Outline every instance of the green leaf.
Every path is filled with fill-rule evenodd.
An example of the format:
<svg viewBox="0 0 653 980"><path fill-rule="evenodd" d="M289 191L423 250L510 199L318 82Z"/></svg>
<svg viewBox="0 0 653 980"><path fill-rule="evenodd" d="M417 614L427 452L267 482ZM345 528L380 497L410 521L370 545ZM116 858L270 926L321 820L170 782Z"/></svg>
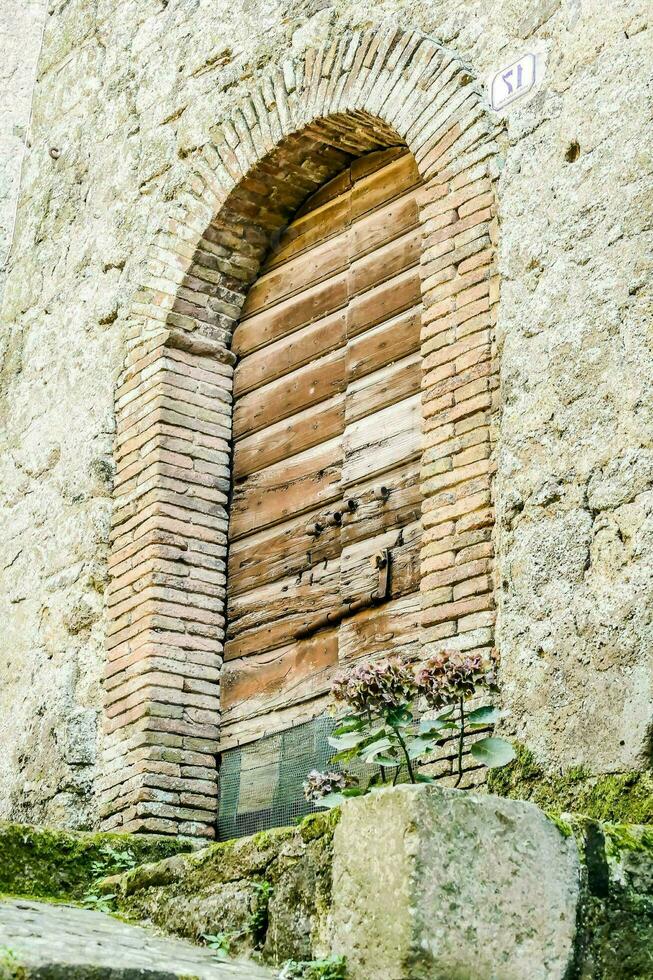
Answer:
<svg viewBox="0 0 653 980"><path fill-rule="evenodd" d="M432 777L425 774L418 773L414 776L417 783L422 783L433 784L437 781Z"/></svg>
<svg viewBox="0 0 653 980"><path fill-rule="evenodd" d="M406 745L410 760L419 758L436 750L437 746L437 740L423 736L417 736L406 741Z"/></svg>
<svg viewBox="0 0 653 980"><path fill-rule="evenodd" d="M407 726L413 722L413 714L408 708L392 708L385 713L385 718L388 725L399 728L402 728Z"/></svg>
<svg viewBox="0 0 653 980"><path fill-rule="evenodd" d="M354 716L349 716L342 719L340 724L336 727L332 733L335 737L353 732L360 731L364 728L366 723L364 719Z"/></svg>
<svg viewBox="0 0 653 980"><path fill-rule="evenodd" d="M329 736L327 740L328 744L339 751L350 749L358 745L365 740L367 736L364 732L357 731L353 731L337 737Z"/></svg>
<svg viewBox="0 0 653 980"><path fill-rule="evenodd" d="M436 734L445 730L455 729L459 729L459 724L453 721L437 719L424 719L420 721L419 728L419 734L421 735Z"/></svg>
<svg viewBox="0 0 653 980"><path fill-rule="evenodd" d="M329 758L329 762L334 764L343 763L349 763L353 761L357 758L358 754L357 748L351 748L335 754Z"/></svg>
<svg viewBox="0 0 653 980"><path fill-rule="evenodd" d="M318 800L314 801L314 805L317 807L322 807L328 809L341 805L344 801L345 797L342 793L335 792L328 794Z"/></svg>
<svg viewBox="0 0 653 980"><path fill-rule="evenodd" d="M366 759L367 762L373 762L377 765L390 768L391 767L399 768L402 764L402 760L393 758L387 755L378 755L371 759Z"/></svg>
<svg viewBox="0 0 653 980"><path fill-rule="evenodd" d="M516 757L515 751L511 743L502 738L494 737L488 737L475 742L471 745L471 752L474 758L489 768L498 768L504 766Z"/></svg>
<svg viewBox="0 0 653 980"><path fill-rule="evenodd" d="M466 715L466 723L471 726L483 726L494 723L500 718L500 711L495 707L489 705L477 709Z"/></svg>
<svg viewBox="0 0 653 980"><path fill-rule="evenodd" d="M383 738L366 747L360 754L366 763L367 762L373 761L377 755L387 752L387 750L394 748L394 743L388 738Z"/></svg>

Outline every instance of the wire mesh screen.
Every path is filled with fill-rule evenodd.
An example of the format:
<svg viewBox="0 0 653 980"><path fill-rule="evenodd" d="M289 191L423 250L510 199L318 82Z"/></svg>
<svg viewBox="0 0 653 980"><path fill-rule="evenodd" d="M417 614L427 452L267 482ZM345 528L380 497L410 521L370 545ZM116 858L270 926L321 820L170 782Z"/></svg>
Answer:
<svg viewBox="0 0 653 980"><path fill-rule="evenodd" d="M339 722L331 716L323 716L297 726L223 753L221 762L219 784L218 839L223 840L249 835L261 830L294 824L298 818L319 810L304 799L302 783L311 769L341 771L341 767L329 761L336 751L328 743L327 739ZM465 739L463 755L463 779L457 779L458 748L455 736L443 737L442 750L437 760L421 770L433 778L467 790L483 781L485 771L470 754L471 742L492 732L489 727L468 734ZM356 761L346 764L347 772L365 786L373 774L381 772L377 767ZM398 782L405 782L408 776L403 766L389 774Z"/></svg>
<svg viewBox="0 0 653 980"><path fill-rule="evenodd" d="M247 835L269 828L293 824L297 818L318 810L304 799L302 783L311 769L339 769L328 761L335 751L326 740L338 722L333 717L323 716L243 746L225 751L222 756L220 770L220 790L218 820L218 836L221 841Z"/></svg>

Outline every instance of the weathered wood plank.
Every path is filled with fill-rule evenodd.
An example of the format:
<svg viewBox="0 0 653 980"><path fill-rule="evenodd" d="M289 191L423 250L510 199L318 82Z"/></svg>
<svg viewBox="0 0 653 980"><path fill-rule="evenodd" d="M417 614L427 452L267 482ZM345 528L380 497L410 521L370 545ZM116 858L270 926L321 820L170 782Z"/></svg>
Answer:
<svg viewBox="0 0 653 980"><path fill-rule="evenodd" d="M346 372L349 383L388 365L420 350L421 308L415 307L353 338L347 346L346 359ZM359 396L359 389L348 388L348 401L356 403Z"/></svg>
<svg viewBox="0 0 653 980"><path fill-rule="evenodd" d="M416 459L404 466L393 470L384 476L383 481L374 478L350 488L348 496L357 503L354 511L345 510L341 530L341 539L343 548L356 541L376 535L388 530L397 529L421 520L422 497L419 476L420 460ZM379 498L378 492L381 482L385 485L388 492L387 497Z"/></svg>
<svg viewBox="0 0 653 980"><path fill-rule="evenodd" d="M351 338L416 305L421 302L421 285L418 267L414 267L403 272L353 298L347 308L347 335Z"/></svg>
<svg viewBox="0 0 653 980"><path fill-rule="evenodd" d="M319 616L340 604L340 556L330 561L315 565L299 580L292 578L265 584L261 587L229 598L227 641L225 645L225 661L281 647L292 642L298 630L312 622Z"/></svg>
<svg viewBox="0 0 653 980"><path fill-rule="evenodd" d="M395 238L364 256L352 262L349 269L349 287L350 297L363 292L411 268L419 266L421 247L421 229L416 229L399 237Z"/></svg>
<svg viewBox="0 0 653 980"><path fill-rule="evenodd" d="M278 733L323 715L327 709L330 699L326 685L324 691L303 702L270 710L263 715L256 715L251 718L240 718L230 724L221 719L218 750L222 752L237 746L250 744L263 736Z"/></svg>
<svg viewBox="0 0 653 980"><path fill-rule="evenodd" d="M315 247L330 237L341 234L348 229L350 222L350 208L349 193L344 193L321 206L317 206L303 217L294 220L286 230L282 240L265 264L263 272L267 272L277 268L299 254Z"/></svg>
<svg viewBox="0 0 653 980"><path fill-rule="evenodd" d="M363 418L389 405L400 401L419 392L421 388L422 366L421 353L415 353L349 383L347 387L345 414L347 424Z"/></svg>
<svg viewBox="0 0 653 980"><path fill-rule="evenodd" d="M246 317L278 304L283 300L344 270L348 265L347 229L343 229L343 233L323 242L317 247L301 254L258 278L251 287L242 312Z"/></svg>
<svg viewBox="0 0 653 980"><path fill-rule="evenodd" d="M231 506L230 539L235 540L254 531L280 522L294 515L315 509L341 497L342 445L340 439L333 439L251 475L235 487Z"/></svg>
<svg viewBox="0 0 653 980"><path fill-rule="evenodd" d="M350 165L351 185L355 182L363 179L402 157L408 152L406 146L396 146L382 150L378 150L364 154L353 160Z"/></svg>
<svg viewBox="0 0 653 980"><path fill-rule="evenodd" d="M234 397L238 398L251 391L290 373L344 345L346 341L346 311L341 310L304 327L243 358L238 364L234 374Z"/></svg>
<svg viewBox="0 0 653 980"><path fill-rule="evenodd" d="M331 508L302 514L284 523L247 536L230 544L228 569L230 594L236 595L278 579L307 574L313 566L339 556L341 549L341 528L331 520L331 514L341 505L337 501ZM316 523L320 528L320 533L315 535L314 530Z"/></svg>
<svg viewBox="0 0 653 980"><path fill-rule="evenodd" d="M419 214L416 194L411 191L352 223L350 238L350 254L352 259L358 258L367 254L381 245L418 227L419 223Z"/></svg>
<svg viewBox="0 0 653 980"><path fill-rule="evenodd" d="M289 705L308 700L327 691L338 662L338 637L335 629L273 651L224 663L221 685L223 715L222 720L225 727L237 721L245 721ZM262 725L261 735L268 730Z"/></svg>
<svg viewBox="0 0 653 980"><path fill-rule="evenodd" d="M359 481L369 479L393 469L403 463L420 456L422 445L421 422L421 404L419 395L413 395L374 414L347 425L343 438L344 450L344 460L342 470L342 488L349 488Z"/></svg>
<svg viewBox="0 0 653 980"><path fill-rule="evenodd" d="M345 389L345 350L341 348L304 366L288 375L243 396L235 403L233 417L233 434L236 439L255 432L311 406L328 399Z"/></svg>
<svg viewBox="0 0 653 980"><path fill-rule="evenodd" d="M363 176L354 182L351 193L351 211L353 221L390 200L404 194L409 190L420 185L421 180L414 157L410 153L406 152L397 159L367 176Z"/></svg>
<svg viewBox="0 0 653 980"><path fill-rule="evenodd" d="M263 312L247 317L242 317L234 333L232 349L239 357L261 348L273 341L345 307L348 301L347 272L343 272L307 289Z"/></svg>
<svg viewBox="0 0 653 980"><path fill-rule="evenodd" d="M249 436L242 438L236 442L234 456L233 469L234 477L237 481L242 477L254 472L336 436L344 432L345 408L345 394L339 394L335 396Z"/></svg>
<svg viewBox="0 0 653 980"><path fill-rule="evenodd" d="M396 598L419 590L420 575L419 550L422 534L421 522L417 521L400 529L394 528L381 534L359 540L343 548L340 566L342 596L345 601L353 601L378 593L379 573L375 563L375 556L387 549L391 552L391 561L389 583L391 597Z"/></svg>
<svg viewBox="0 0 653 980"><path fill-rule="evenodd" d="M422 596L418 593L412 593L378 607L363 611L355 616L342 621L339 628L339 657L342 665L361 658L369 658L394 653L418 658L422 652L421 633Z"/></svg>

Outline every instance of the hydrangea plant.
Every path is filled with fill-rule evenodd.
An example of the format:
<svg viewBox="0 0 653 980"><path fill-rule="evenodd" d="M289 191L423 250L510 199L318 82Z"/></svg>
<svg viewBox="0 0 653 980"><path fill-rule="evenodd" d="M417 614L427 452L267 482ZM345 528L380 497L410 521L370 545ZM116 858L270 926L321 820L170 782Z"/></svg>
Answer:
<svg viewBox="0 0 653 980"><path fill-rule="evenodd" d="M318 806L329 807L336 805L349 796L361 795L379 786L396 784L401 768L405 767L410 782L433 782L432 778L418 770L441 759L443 746L453 738L457 745L457 787L462 779L465 735L490 727L499 717L497 709L489 704L466 711L466 702L482 693L496 691L494 665L479 653L452 650L439 653L416 667L395 656L357 665L335 677L332 688L335 710L345 707L348 711L328 740L336 752L331 761L345 766L357 759L377 769L363 788L357 779L346 772L310 772L304 784L306 800ZM470 752L476 761L490 768L503 766L516 757L512 745L501 737L488 736L473 741Z"/></svg>

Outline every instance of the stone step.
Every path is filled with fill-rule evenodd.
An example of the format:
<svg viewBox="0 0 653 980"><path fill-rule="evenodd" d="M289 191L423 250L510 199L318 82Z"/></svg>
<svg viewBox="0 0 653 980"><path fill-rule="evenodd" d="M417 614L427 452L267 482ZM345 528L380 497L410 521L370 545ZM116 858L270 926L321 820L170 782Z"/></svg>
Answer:
<svg viewBox="0 0 653 980"><path fill-rule="evenodd" d="M275 975L264 968L250 962L221 960L210 949L194 946L181 940L160 937L139 926L130 925L102 912L60 904L50 904L20 899L0 901L0 980L109 980L258 980L269 980Z"/></svg>

